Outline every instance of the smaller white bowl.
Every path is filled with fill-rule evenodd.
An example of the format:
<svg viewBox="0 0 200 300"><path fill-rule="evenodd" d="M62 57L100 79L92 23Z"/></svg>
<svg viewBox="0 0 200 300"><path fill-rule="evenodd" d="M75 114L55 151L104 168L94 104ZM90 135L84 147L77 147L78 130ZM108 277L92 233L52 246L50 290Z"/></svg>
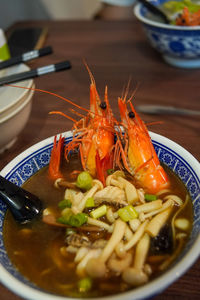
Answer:
<svg viewBox="0 0 200 300"><path fill-rule="evenodd" d="M15 142L19 134L24 128L29 118L30 113L31 111L32 103L32 99L34 92L33 90L30 90L24 97L13 106L12 105L12 109L9 109L9 113L2 113L0 117L0 133L1 131L0 140L0 153L2 153L7 149L11 147ZM32 87L34 88L34 84Z"/></svg>
<svg viewBox="0 0 200 300"><path fill-rule="evenodd" d="M153 48L160 52L164 60L171 65L182 68L200 68L200 26L177 26L169 24L165 24L161 22L157 21L150 17L151 14L148 11L142 4L137 4L134 9L134 13L136 17L141 23L147 38ZM167 1L168 0L149 0L153 5L157 6Z"/></svg>
<svg viewBox="0 0 200 300"><path fill-rule="evenodd" d="M0 100L1 98L0 105L0 119L2 115L2 113L10 113L10 110L12 110L14 106L18 105L19 101L21 102L24 98L25 99L29 91L28 89L13 88L11 87L5 86L1 86L0 89ZM0 70L0 78L23 72L30 71L30 67L22 63L17 65L6 68L7 69ZM15 84L15 83L12 85L18 85L23 87L30 88L33 84L33 79L28 79Z"/></svg>

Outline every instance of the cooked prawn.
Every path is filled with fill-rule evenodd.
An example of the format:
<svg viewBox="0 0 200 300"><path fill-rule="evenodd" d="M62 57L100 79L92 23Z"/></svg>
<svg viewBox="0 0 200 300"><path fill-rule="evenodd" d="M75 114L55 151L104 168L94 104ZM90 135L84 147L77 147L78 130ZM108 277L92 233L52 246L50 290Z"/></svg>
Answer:
<svg viewBox="0 0 200 300"><path fill-rule="evenodd" d="M126 96L118 99L118 104L123 127L124 127L125 131L123 138L124 142L124 148L118 140L118 155L116 159L116 164L120 165L121 158L124 165L128 172L135 176L136 179L144 189L150 193L155 193L169 186L169 180L163 168L160 164L159 160L154 148L149 134L146 126L139 116L132 104L130 99L126 102ZM127 106L129 102L131 110L128 112Z"/></svg>

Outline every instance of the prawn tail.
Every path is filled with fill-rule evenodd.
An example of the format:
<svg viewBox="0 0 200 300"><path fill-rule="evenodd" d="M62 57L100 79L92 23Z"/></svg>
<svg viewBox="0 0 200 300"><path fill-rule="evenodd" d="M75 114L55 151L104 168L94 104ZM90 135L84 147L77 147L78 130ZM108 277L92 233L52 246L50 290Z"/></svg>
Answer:
<svg viewBox="0 0 200 300"><path fill-rule="evenodd" d="M57 143L57 136L54 137L54 143L53 148L51 153L50 164L49 162L49 167L48 172L49 170L49 175L50 179L55 180L63 177L61 172L60 169L61 160L63 147L64 145L64 136L63 138L61 134L60 136Z"/></svg>
<svg viewBox="0 0 200 300"><path fill-rule="evenodd" d="M112 169L113 167L113 158L114 156L112 151L111 153L106 155L103 159L100 159L99 153L97 151L96 155L95 160L96 158L96 174L98 179L102 182L105 187L106 183L106 178L108 175L108 170Z"/></svg>

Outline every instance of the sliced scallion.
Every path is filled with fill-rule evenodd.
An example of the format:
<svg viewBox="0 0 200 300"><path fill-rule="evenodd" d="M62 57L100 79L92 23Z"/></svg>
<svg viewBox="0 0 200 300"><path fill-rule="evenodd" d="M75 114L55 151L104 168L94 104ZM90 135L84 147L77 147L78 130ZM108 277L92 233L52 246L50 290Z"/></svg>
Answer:
<svg viewBox="0 0 200 300"><path fill-rule="evenodd" d="M94 199L93 197L89 197L86 201L86 203L85 207L94 207L95 206Z"/></svg>
<svg viewBox="0 0 200 300"><path fill-rule="evenodd" d="M85 277L87 278L84 278L78 281L78 284L79 292L88 292L92 287L92 279L89 277Z"/></svg>
<svg viewBox="0 0 200 300"><path fill-rule="evenodd" d="M62 216L57 219L57 222L67 225L75 227L79 227L87 222L87 216L88 218L87 214L83 213L77 213L79 214L73 215L74 214L67 216Z"/></svg>
<svg viewBox="0 0 200 300"><path fill-rule="evenodd" d="M63 200L58 203L58 207L61 209L68 208L66 207L70 208L72 204L70 200L69 199L65 199Z"/></svg>
<svg viewBox="0 0 200 300"><path fill-rule="evenodd" d="M147 192L144 196L146 201L153 201L157 200L157 196L153 194L148 194Z"/></svg>
<svg viewBox="0 0 200 300"><path fill-rule="evenodd" d="M70 216L68 223L70 225L75 227L79 227L87 222L87 216L88 218L87 214L83 213L78 213L78 214Z"/></svg>
<svg viewBox="0 0 200 300"><path fill-rule="evenodd" d="M127 222L138 217L138 213L132 205L127 205L129 206L126 206L122 208L117 211L120 218L125 222Z"/></svg>
<svg viewBox="0 0 200 300"><path fill-rule="evenodd" d="M107 211L107 206L105 205L103 205L99 207L94 210L90 213L91 217L95 219L99 218L105 215Z"/></svg>
<svg viewBox="0 0 200 300"><path fill-rule="evenodd" d="M88 172L84 171L80 173L77 178L76 185L78 187L85 190L89 190L92 186L92 184L93 180L91 176Z"/></svg>

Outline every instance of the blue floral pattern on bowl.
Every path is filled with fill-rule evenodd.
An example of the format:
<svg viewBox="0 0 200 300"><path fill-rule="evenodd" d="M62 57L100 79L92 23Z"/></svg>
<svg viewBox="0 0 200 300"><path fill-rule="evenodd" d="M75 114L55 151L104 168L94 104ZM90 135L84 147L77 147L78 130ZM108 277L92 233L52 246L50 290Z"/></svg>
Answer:
<svg viewBox="0 0 200 300"><path fill-rule="evenodd" d="M162 54L164 59L169 63L176 66L180 67L193 68L200 66L200 26L177 26L165 24L154 20L148 17L149 15L148 11L142 4L138 4L135 8L135 14L137 18L141 21L145 34L151 45L154 48ZM150 2L156 6L163 4L166 0L151 1Z"/></svg>
<svg viewBox="0 0 200 300"><path fill-rule="evenodd" d="M193 244L199 234L200 228L200 182L198 177L194 170L191 167L186 160L177 153L166 146L154 140L153 139L153 144L157 154L161 162L165 164L177 174L185 184L188 190L193 202L194 208L194 224L192 232L190 238L186 247L182 253L179 259L184 256ZM29 178L34 174L40 169L48 164L50 159L50 155L53 143L51 143L33 152L28 156L19 162L6 176L7 179L20 186ZM0 200L0 262L5 269L12 275L16 278L30 286L36 289L40 290L39 288L34 286L34 284L30 282L19 273L12 264L5 250L2 232L3 232L3 222L4 218L7 208L5 204ZM65 143L67 143L71 140L71 136L65 139Z"/></svg>

